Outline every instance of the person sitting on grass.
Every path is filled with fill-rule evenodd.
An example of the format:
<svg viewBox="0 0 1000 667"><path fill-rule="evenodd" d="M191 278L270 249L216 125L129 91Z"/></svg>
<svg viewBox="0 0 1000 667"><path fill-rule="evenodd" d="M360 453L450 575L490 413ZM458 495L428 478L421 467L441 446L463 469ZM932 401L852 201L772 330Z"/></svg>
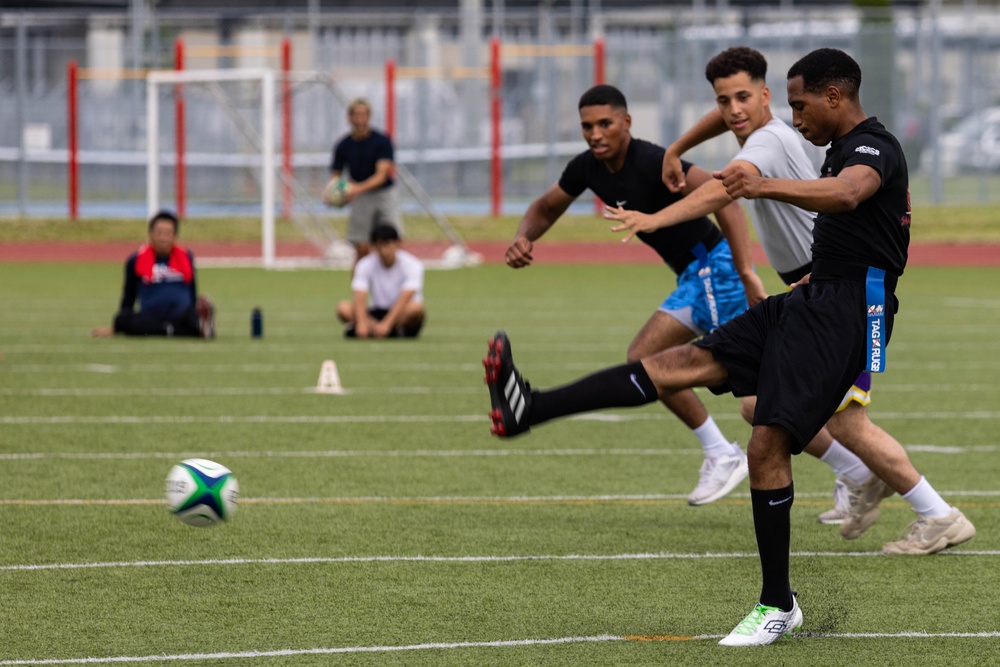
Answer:
<svg viewBox="0 0 1000 667"><path fill-rule="evenodd" d="M96 337L110 337L116 334L147 336L185 336L211 339L215 337L214 303L206 296L197 296L194 258L191 252L176 242L179 226L179 219L170 211L162 210L153 215L148 224L148 242L129 256L125 263L123 292L119 309L111 327L96 327L91 333ZM138 300L139 309L134 308Z"/></svg>
<svg viewBox="0 0 1000 667"><path fill-rule="evenodd" d="M364 256L356 264L352 281L353 300L341 300L336 309L337 317L345 323L344 336L352 338L417 337L425 318L423 299L424 266L420 260L410 253L400 248L400 240L397 228L382 223L371 230L370 241L374 252Z"/></svg>

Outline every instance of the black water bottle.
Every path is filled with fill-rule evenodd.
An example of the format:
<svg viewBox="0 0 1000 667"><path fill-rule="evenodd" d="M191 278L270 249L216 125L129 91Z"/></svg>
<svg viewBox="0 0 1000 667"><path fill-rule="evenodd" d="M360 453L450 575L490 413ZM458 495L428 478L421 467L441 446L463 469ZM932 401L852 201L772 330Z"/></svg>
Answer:
<svg viewBox="0 0 1000 667"><path fill-rule="evenodd" d="M251 319L251 338L261 338L263 333L263 321L261 309L259 307L252 310Z"/></svg>

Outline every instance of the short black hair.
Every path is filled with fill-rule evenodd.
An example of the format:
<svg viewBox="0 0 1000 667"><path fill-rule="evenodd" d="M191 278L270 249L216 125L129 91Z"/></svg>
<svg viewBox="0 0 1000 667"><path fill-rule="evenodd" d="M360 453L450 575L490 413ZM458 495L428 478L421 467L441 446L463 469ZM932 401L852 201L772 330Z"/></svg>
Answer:
<svg viewBox="0 0 1000 667"><path fill-rule="evenodd" d="M601 84L593 86L589 89L579 98L578 109L589 106L609 106L622 109L627 110L627 104L625 96L620 90L613 86L605 84Z"/></svg>
<svg viewBox="0 0 1000 667"><path fill-rule="evenodd" d="M165 209L162 209L156 213L148 220L148 231L152 231L156 223L161 220L165 220L173 224L175 234L177 234L179 230L179 220L176 214L169 210Z"/></svg>
<svg viewBox="0 0 1000 667"><path fill-rule="evenodd" d="M764 81L767 70L767 61L761 53L751 48L743 46L737 46L725 50L713 57L706 65L705 75L709 83L714 83L717 79L730 77L741 72L746 72L753 81Z"/></svg>
<svg viewBox="0 0 1000 667"><path fill-rule="evenodd" d="M398 231L394 226L386 224L377 224L372 230L370 234L370 242L374 244L381 241L395 241L400 239Z"/></svg>
<svg viewBox="0 0 1000 667"><path fill-rule="evenodd" d="M862 77L860 66L853 58L841 50L830 48L820 48L811 52L796 62L788 71L787 79L802 77L805 92L818 94L831 85L835 86L848 98L858 98Z"/></svg>

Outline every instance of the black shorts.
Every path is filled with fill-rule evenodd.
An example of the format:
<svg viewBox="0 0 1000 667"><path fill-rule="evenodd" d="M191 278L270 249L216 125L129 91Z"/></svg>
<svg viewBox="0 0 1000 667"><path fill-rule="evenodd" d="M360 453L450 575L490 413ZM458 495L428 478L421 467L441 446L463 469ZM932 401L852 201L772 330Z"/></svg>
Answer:
<svg viewBox="0 0 1000 667"><path fill-rule="evenodd" d="M417 336L422 328L423 320L408 326L396 326L390 334L390 337L409 338ZM371 317L377 321L383 320L389 311L388 309L374 308L370 308L368 312Z"/></svg>
<svg viewBox="0 0 1000 667"><path fill-rule="evenodd" d="M789 430L797 441L798 454L834 413L848 390L865 366L866 338L865 283L841 280L812 282L786 293L768 298L693 344L711 351L714 358L728 368L727 384L710 388L715 394L730 392L736 396L757 395L753 425L779 425ZM886 331L891 333L893 308L889 307Z"/></svg>

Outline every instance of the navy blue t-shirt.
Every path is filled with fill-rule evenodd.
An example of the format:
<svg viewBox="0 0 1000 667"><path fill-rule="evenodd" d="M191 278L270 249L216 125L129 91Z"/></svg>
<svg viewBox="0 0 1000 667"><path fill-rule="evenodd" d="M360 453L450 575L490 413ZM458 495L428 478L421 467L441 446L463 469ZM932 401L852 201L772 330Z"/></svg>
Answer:
<svg viewBox="0 0 1000 667"><path fill-rule="evenodd" d="M574 198L589 188L605 203L649 214L655 213L682 198L683 194L671 192L662 181L662 165L665 149L645 140L631 138L622 168L613 173L588 150L574 157L566 167L558 183L559 187ZM700 242L708 251L724 238L719 228L706 217L702 216L689 221L648 232L638 232L637 237L656 251L675 273L680 274L695 258L691 251ZM692 164L682 161L683 172L687 173Z"/></svg>
<svg viewBox="0 0 1000 667"><path fill-rule="evenodd" d="M372 129L367 137L359 141L349 134L337 143L334 148L330 168L331 172L343 172L346 168L352 180L356 182L364 181L373 175L376 170L376 163L380 160L394 160L394 151L392 143L389 137ZM389 187L393 182L390 176L382 187Z"/></svg>
<svg viewBox="0 0 1000 667"><path fill-rule="evenodd" d="M857 164L864 164L878 171L881 177L881 185L878 191L852 211L820 214L816 220L812 250L814 259L829 259L859 263L880 268L898 276L902 274L907 260L911 215L908 185L908 171L903 152L897 140L874 116L861 123L848 133L832 142L821 170L821 177L837 176L844 168Z"/></svg>

